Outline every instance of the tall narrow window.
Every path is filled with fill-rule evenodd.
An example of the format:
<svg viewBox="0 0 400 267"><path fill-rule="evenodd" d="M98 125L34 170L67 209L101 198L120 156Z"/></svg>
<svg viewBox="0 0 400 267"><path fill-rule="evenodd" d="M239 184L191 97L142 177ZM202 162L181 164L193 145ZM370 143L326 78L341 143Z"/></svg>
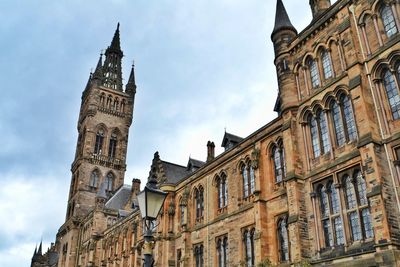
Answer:
<svg viewBox="0 0 400 267"><path fill-rule="evenodd" d="M350 177L351 176L346 175L344 179L346 179L345 180L346 200L348 209L352 209L356 207L356 196L354 190L354 186Z"/></svg>
<svg viewBox="0 0 400 267"><path fill-rule="evenodd" d="M324 78L327 79L332 77L333 75L332 67L329 53L327 50L323 50L321 54L323 70L324 72Z"/></svg>
<svg viewBox="0 0 400 267"><path fill-rule="evenodd" d="M222 237L217 238L217 255L218 267L225 267L229 266L227 264L228 244L228 237L226 236Z"/></svg>
<svg viewBox="0 0 400 267"><path fill-rule="evenodd" d="M320 86L320 80L319 76L317 63L314 59L310 59L308 62L308 66L310 70L310 76L311 80L312 88L316 88L316 87Z"/></svg>
<svg viewBox="0 0 400 267"><path fill-rule="evenodd" d="M180 224L183 225L185 224L185 207L181 202L180 207Z"/></svg>
<svg viewBox="0 0 400 267"><path fill-rule="evenodd" d="M91 174L89 186L92 188L97 188L99 177L97 171L93 171Z"/></svg>
<svg viewBox="0 0 400 267"><path fill-rule="evenodd" d="M245 165L244 164L241 168L242 177L243 181L243 194L244 198L248 197L249 195L249 189L248 191L249 184L248 177L248 173L247 169Z"/></svg>
<svg viewBox="0 0 400 267"><path fill-rule="evenodd" d="M390 37L397 33L398 31L393 13L391 7L387 5L385 5L381 10L381 16L385 32L388 37Z"/></svg>
<svg viewBox="0 0 400 267"><path fill-rule="evenodd" d="M289 261L289 244L288 231L287 226L286 219L281 219L278 223L278 229L279 249L279 253L280 261L282 262Z"/></svg>
<svg viewBox="0 0 400 267"><path fill-rule="evenodd" d="M386 70L383 75L383 81L388 100L391 109L392 115L394 120L400 119L400 98L398 90L394 76L389 70ZM397 70L399 78L400 80L400 64Z"/></svg>
<svg viewBox="0 0 400 267"><path fill-rule="evenodd" d="M253 166L249 163L248 163L250 182L250 194L253 194L255 190L255 172Z"/></svg>
<svg viewBox="0 0 400 267"><path fill-rule="evenodd" d="M243 236L243 241L244 247L245 259L246 267L250 267L254 266L255 259L254 258L254 228L250 230L248 229L245 230Z"/></svg>
<svg viewBox="0 0 400 267"><path fill-rule="evenodd" d="M108 156L111 158L115 158L116 153L117 141L117 135L114 133L112 133L109 143L109 147Z"/></svg>
<svg viewBox="0 0 400 267"><path fill-rule="evenodd" d="M196 217L196 221L200 221L203 217L204 207L204 191L202 187L196 189L195 193Z"/></svg>
<svg viewBox="0 0 400 267"><path fill-rule="evenodd" d="M310 116L309 119L310 130L311 136L312 145L314 156L315 158L319 157L321 153L320 148L319 138L317 121L316 120L313 116Z"/></svg>
<svg viewBox="0 0 400 267"><path fill-rule="evenodd" d="M320 130L322 149L324 154L330 151L331 149L331 147L329 139L328 124L327 126L326 116L325 112L321 111L320 110L317 114L320 128Z"/></svg>
<svg viewBox="0 0 400 267"><path fill-rule="evenodd" d="M219 177L217 177L217 181L218 197L218 208L221 209L227 206L228 194L227 183L227 179L225 174L223 174Z"/></svg>
<svg viewBox="0 0 400 267"><path fill-rule="evenodd" d="M106 189L107 191L111 191L113 190L114 176L111 172L107 174L106 179Z"/></svg>
<svg viewBox="0 0 400 267"><path fill-rule="evenodd" d="M341 112L338 103L334 102L333 101L331 108L332 108L332 112L333 120L335 128L336 135L336 139L338 146L341 146L345 144L346 140L343 124L341 116Z"/></svg>
<svg viewBox="0 0 400 267"><path fill-rule="evenodd" d="M94 154L101 154L104 138L104 132L103 130L99 130L96 135L95 145L94 150Z"/></svg>
<svg viewBox="0 0 400 267"><path fill-rule="evenodd" d="M357 139L357 133L356 128L353 111L349 97L349 96L345 95L347 96L343 96L339 99L342 101L340 101L343 107L343 111L345 122L347 133L347 138L350 142Z"/></svg>
<svg viewBox="0 0 400 267"><path fill-rule="evenodd" d="M204 265L204 257L203 253L204 253L203 249L203 245L201 244L199 245L195 245L194 249L195 265L197 267L203 267Z"/></svg>
<svg viewBox="0 0 400 267"><path fill-rule="evenodd" d="M282 159L280 151L278 147L274 147L273 150L273 158L275 174L275 182L278 183L282 182L283 178L283 174L282 161L281 161Z"/></svg>

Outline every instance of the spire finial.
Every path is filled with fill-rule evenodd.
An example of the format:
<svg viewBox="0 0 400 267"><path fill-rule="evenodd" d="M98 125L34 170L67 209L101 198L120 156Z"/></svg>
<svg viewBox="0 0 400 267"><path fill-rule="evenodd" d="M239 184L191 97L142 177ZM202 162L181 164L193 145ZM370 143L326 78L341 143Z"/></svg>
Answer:
<svg viewBox="0 0 400 267"><path fill-rule="evenodd" d="M135 69L134 71L135 64L134 66L134 61L133 59L131 71L128 82L126 85L126 88L125 92L131 95L134 95L136 92L135 73Z"/></svg>
<svg viewBox="0 0 400 267"><path fill-rule="evenodd" d="M41 255L42 255L42 240L41 240L37 253Z"/></svg>
<svg viewBox="0 0 400 267"><path fill-rule="evenodd" d="M122 52L120 46L120 33L119 31L120 23L118 22L116 31L115 31L111 44L109 48L110 48L116 51L121 51L122 54Z"/></svg>
<svg viewBox="0 0 400 267"><path fill-rule="evenodd" d="M276 10L275 23L275 24L271 37L276 33L279 31L284 30L289 30L294 31L297 35L297 31L295 28L292 24L290 20L282 0L277 0Z"/></svg>
<svg viewBox="0 0 400 267"><path fill-rule="evenodd" d="M117 28L115 32L110 46L106 49L105 54L105 59L103 69L103 78L104 76L103 86L121 91L123 90L121 59L122 61L123 53L120 47L120 41L119 22Z"/></svg>

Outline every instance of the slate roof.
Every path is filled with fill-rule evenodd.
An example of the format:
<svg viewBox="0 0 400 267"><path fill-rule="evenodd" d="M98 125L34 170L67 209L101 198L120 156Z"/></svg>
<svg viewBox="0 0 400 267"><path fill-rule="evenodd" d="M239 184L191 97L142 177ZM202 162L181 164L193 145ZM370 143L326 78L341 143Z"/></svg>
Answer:
<svg viewBox="0 0 400 267"><path fill-rule="evenodd" d="M198 169L198 168L202 167L205 163L205 162L195 159L189 158L189 159L187 167L188 170L193 170L192 168ZM193 167L191 168L189 167Z"/></svg>
<svg viewBox="0 0 400 267"><path fill-rule="evenodd" d="M165 161L161 161L161 164L165 173L166 183L176 184L186 177L192 172L186 168L188 167L186 167Z"/></svg>
<svg viewBox="0 0 400 267"><path fill-rule="evenodd" d="M275 25L273 31L271 35L272 36L277 32L281 30L293 30L297 35L297 31L291 22L284 6L282 0L277 0L276 11L275 21Z"/></svg>
<svg viewBox="0 0 400 267"><path fill-rule="evenodd" d="M111 209L119 210L124 208L130 199L131 193L131 186L125 184L106 202L105 207Z"/></svg>
<svg viewBox="0 0 400 267"><path fill-rule="evenodd" d="M223 147L227 147L226 146L228 142L233 142L231 143L237 144L241 142L241 141L245 139L244 138L231 134L227 132L225 132L221 146Z"/></svg>

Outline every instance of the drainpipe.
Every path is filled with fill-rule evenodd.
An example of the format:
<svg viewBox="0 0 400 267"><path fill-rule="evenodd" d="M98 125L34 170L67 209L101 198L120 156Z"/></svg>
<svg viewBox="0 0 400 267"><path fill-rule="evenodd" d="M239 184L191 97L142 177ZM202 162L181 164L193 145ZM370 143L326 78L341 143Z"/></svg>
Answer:
<svg viewBox="0 0 400 267"><path fill-rule="evenodd" d="M382 127L382 124L377 106L377 102L373 87L371 76L366 60L367 59L365 53L363 45L361 40L361 36L359 30L355 13L355 7L356 6L352 5L348 8L352 14L357 34L358 39L360 46L363 59L363 63L366 74L368 78L369 88L372 94L374 105L376 116L377 116L380 133L382 139L385 139L385 134ZM392 164L393 166L393 161L390 157L388 150L387 144L385 143L382 145L384 146L386 158L388 162L389 166L390 174L394 189L396 198L396 202L399 213L400 211L400 201L398 193L397 185L396 184Z"/></svg>

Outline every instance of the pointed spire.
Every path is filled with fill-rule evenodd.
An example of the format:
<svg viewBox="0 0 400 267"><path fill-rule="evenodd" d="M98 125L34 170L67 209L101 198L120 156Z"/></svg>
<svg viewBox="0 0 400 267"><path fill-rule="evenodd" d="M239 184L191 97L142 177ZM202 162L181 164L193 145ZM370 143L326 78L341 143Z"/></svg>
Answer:
<svg viewBox="0 0 400 267"><path fill-rule="evenodd" d="M103 85L106 87L118 90L118 91L122 91L123 87L122 80L122 72L121 61L123 56L123 52L122 52L120 47L120 43L119 22L117 28L115 32L110 46L106 49L104 65L103 64L102 73L104 78Z"/></svg>
<svg viewBox="0 0 400 267"><path fill-rule="evenodd" d="M102 63L102 58L103 54L101 53L95 70L93 74L93 77L99 79L103 77L102 68L103 64Z"/></svg>
<svg viewBox="0 0 400 267"><path fill-rule="evenodd" d="M38 251L37 250L37 254L43 255L42 254L42 240L41 240Z"/></svg>
<svg viewBox="0 0 400 267"><path fill-rule="evenodd" d="M295 28L292 24L290 20L282 0L277 0L276 10L275 23L274 29L271 35L271 37L276 33L279 31L284 30L289 30L294 31L297 35L297 31Z"/></svg>
<svg viewBox="0 0 400 267"><path fill-rule="evenodd" d="M116 31L115 31L111 44L109 48L110 49L117 51L120 51L122 53L120 46L120 37L119 26L120 26L119 22L118 22Z"/></svg>
<svg viewBox="0 0 400 267"><path fill-rule="evenodd" d="M134 95L136 92L135 74L134 69L134 62L132 65L131 71L128 82L126 85L126 90L124 91L130 95Z"/></svg>
<svg viewBox="0 0 400 267"><path fill-rule="evenodd" d="M35 249L33 255L34 257L37 253L37 245L36 243Z"/></svg>
<svg viewBox="0 0 400 267"><path fill-rule="evenodd" d="M88 79L85 89L86 92L90 87L92 79L93 74L91 73L93 72L91 72Z"/></svg>

